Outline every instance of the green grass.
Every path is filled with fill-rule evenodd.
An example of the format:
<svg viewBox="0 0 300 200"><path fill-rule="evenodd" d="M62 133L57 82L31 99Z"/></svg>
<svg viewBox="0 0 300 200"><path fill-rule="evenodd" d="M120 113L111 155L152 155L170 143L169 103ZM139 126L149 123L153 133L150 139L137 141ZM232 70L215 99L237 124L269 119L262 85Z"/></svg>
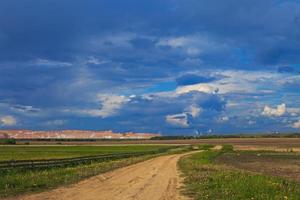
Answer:
<svg viewBox="0 0 300 200"><path fill-rule="evenodd" d="M223 153L230 152L232 151L232 147L228 146L219 151L214 151L210 150L195 154L191 156L182 158L179 162L179 168L183 171L185 178L185 193L197 200L207 199L212 200L255 200L296 200L300 199L300 183L289 181L281 178L252 173L227 167L223 165L217 164L214 161L217 157Z"/></svg>
<svg viewBox="0 0 300 200"><path fill-rule="evenodd" d="M215 145L209 144L202 144L204 145L199 145L199 150L208 150L214 147L215 147Z"/></svg>
<svg viewBox="0 0 300 200"><path fill-rule="evenodd" d="M15 145L16 144L16 140L14 139L9 139L11 138L7 139L0 139L0 145Z"/></svg>
<svg viewBox="0 0 300 200"><path fill-rule="evenodd" d="M149 145L128 145L124 146L0 146L0 161L11 160L25 160L46 159L69 158L74 157L87 156L103 154L118 153L144 152L145 151L155 151L161 148L166 148L169 146Z"/></svg>

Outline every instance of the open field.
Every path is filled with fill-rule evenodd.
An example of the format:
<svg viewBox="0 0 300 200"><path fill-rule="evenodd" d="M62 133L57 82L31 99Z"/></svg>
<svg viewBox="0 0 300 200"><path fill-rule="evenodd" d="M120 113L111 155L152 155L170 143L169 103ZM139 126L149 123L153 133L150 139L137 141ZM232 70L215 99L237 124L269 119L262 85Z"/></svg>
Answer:
<svg viewBox="0 0 300 200"><path fill-rule="evenodd" d="M180 160L179 165L185 176L185 194L195 199L233 200L244 199L269 200L289 199L298 200L300 197L299 162L300 154L290 153L251 151L234 151L228 146L221 150L211 150L195 154Z"/></svg>
<svg viewBox="0 0 300 200"><path fill-rule="evenodd" d="M27 146L11 146L1 147L4 152L0 152L6 157L1 160L20 159L43 159L51 157L54 158L58 158L76 156L100 154L120 153L121 156L123 152L127 153L150 152L157 151L148 155L125 157L123 158L102 160L101 162L97 161L93 161L86 163L76 164L58 167L36 168L29 167L29 168L20 169L0 170L0 197L11 196L24 193L40 191L49 188L53 188L58 186L77 182L82 179L86 178L105 172L149 159L159 155L168 154L168 152L163 153L162 148L168 151L168 146L155 145L157 146L149 145L131 145L127 146L96 146L92 147L78 146L41 146L37 147ZM187 151L186 147L169 150L169 154L177 151ZM9 155L5 155L4 151ZM39 154L39 152L44 152Z"/></svg>
<svg viewBox="0 0 300 200"><path fill-rule="evenodd" d="M48 159L52 159L67 158L87 156L91 156L103 154L124 153L132 153L158 150L164 148L168 148L168 146L152 145L137 145L115 146L56 146L17 146L11 145L13 146L0 146L0 161L9 160L25 160Z"/></svg>
<svg viewBox="0 0 300 200"><path fill-rule="evenodd" d="M216 163L224 164L240 169L255 172L272 176L280 177L300 182L300 154L291 153L267 152L235 152L231 153L223 154L216 159Z"/></svg>
<svg viewBox="0 0 300 200"><path fill-rule="evenodd" d="M179 192L182 185L184 189L184 195L197 199L256 199L261 200L270 199L300 199L300 154L296 151L300 146L300 140L293 138L237 138L235 139L212 139L190 140L158 141L154 144L146 144L151 141L139 141L148 145L125 144L138 141L108 141L104 143L94 143L90 146L82 145L18 145L0 146L2 161L14 159L18 160L31 159L55 159L112 154L121 155L127 153L158 152L155 154L111 159L100 161L96 160L72 165L56 167L3 170L0 169L0 198L8 197L12 199L67 199L100 199L99 195L105 199L158 199L186 199ZM203 151L191 156L167 155L191 150L188 143L193 144L194 148ZM179 166L185 177L183 185L175 164L180 159ZM164 150L170 149L165 153L158 153ZM115 171L110 170L126 167ZM184 141L184 145L178 145ZM142 161L146 162L134 164Z"/></svg>
<svg viewBox="0 0 300 200"><path fill-rule="evenodd" d="M31 141L28 143L37 145L46 144L55 145L59 144L80 145L117 145L140 144L167 144L171 145L194 144L192 145L201 144L205 144L224 145L228 144L233 145L238 148L243 148L247 149L251 147L256 148L267 148L270 150L278 149L285 150L289 148L292 148L300 151L300 138L221 138L219 139L198 139L176 140L118 140L108 140L104 141L86 142L75 141L69 142L59 141L61 142L51 141ZM23 142L17 144L25 144Z"/></svg>

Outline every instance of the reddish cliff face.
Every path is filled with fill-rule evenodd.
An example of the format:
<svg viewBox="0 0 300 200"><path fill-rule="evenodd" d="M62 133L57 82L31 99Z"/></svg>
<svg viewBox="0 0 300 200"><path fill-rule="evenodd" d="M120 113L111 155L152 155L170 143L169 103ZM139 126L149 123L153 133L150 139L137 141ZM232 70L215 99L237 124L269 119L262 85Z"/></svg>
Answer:
<svg viewBox="0 0 300 200"><path fill-rule="evenodd" d="M64 139L62 138L69 139L149 139L156 136L159 136L159 134L137 133L114 133L111 131L88 131L74 130L52 131L40 131L20 130L2 130L4 131L0 131L0 138L5 138L26 139Z"/></svg>

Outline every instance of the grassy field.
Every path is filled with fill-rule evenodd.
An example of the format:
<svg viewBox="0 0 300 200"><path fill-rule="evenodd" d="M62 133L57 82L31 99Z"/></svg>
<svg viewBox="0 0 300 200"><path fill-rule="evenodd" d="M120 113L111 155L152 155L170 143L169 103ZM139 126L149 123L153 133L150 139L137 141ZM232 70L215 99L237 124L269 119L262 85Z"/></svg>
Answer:
<svg viewBox="0 0 300 200"><path fill-rule="evenodd" d="M111 160L103 162L94 162L87 164L83 164L65 167L56 167L45 169L22 169L0 170L0 198L26 193L41 191L47 189L56 187L60 185L73 183L86 178L121 167L122 167L148 159L163 154L155 154L153 155L149 155L127 158L116 160ZM59 158L90 155L97 154L113 153L136 152L152 151L168 147L166 146L133 145L135 146L94 146L90 147L84 146L73 146L29 147L1 147L1 160L18 159L32 159ZM188 147L181 147L183 148L172 149L164 154L188 151Z"/></svg>
<svg viewBox="0 0 300 200"><path fill-rule="evenodd" d="M287 179L300 182L300 154L292 153L285 153L261 151L259 152L241 151L237 151L239 152L226 153L219 156L215 161L219 164L226 164L227 166L231 166L239 169L254 172L277 177L281 177Z"/></svg>
<svg viewBox="0 0 300 200"><path fill-rule="evenodd" d="M220 138L218 139L189 139L179 140L181 139L175 140L110 140L90 141L92 142L84 141L59 141L61 142L53 141L30 141L29 144L38 145L57 145L61 144L66 145L111 145L146 144L156 145L160 144L171 145L181 145L185 144L196 145L202 144L223 145L234 145L235 149L245 150L246 149L252 149L268 150L289 151L300 152L300 138ZM22 142L18 141L17 144L25 144L28 142Z"/></svg>
<svg viewBox="0 0 300 200"><path fill-rule="evenodd" d="M217 151L210 150L195 154L181 159L179 165L185 176L185 193L197 200L203 199L228 200L249 200L298 200L300 197L300 183L295 180L291 180L287 179L288 170L284 173L278 174L272 173L271 168L280 166L283 168L295 164L295 160L299 161L299 157L295 158L294 154L267 152L234 152L230 146L226 146L221 150ZM260 163L269 158L269 168L264 171L260 171ZM256 163L256 166L251 168L252 170L246 167L250 163ZM285 160L284 165L281 159ZM252 161L247 158L252 157ZM278 171L278 169L273 171Z"/></svg>
<svg viewBox="0 0 300 200"><path fill-rule="evenodd" d="M121 146L0 146L0 161L11 160L26 160L45 159L68 158L76 157L97 155L102 154L123 153L140 152L151 151L155 151L161 148L166 148L169 146L153 145L125 145Z"/></svg>

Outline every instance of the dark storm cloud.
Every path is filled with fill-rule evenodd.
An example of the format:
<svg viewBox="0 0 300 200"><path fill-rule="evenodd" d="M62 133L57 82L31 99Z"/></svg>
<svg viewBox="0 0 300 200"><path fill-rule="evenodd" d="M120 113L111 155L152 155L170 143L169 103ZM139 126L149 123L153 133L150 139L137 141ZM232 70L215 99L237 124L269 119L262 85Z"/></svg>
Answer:
<svg viewBox="0 0 300 200"><path fill-rule="evenodd" d="M234 48L249 48L257 57L257 61L262 64L274 64L282 62L286 64L298 62L300 25L300 6L298 1L276 1L272 0L260 1L232 0L224 2L200 0L176 1L177 0L143 2L134 0L130 1L98 1L94 0L82 1L56 0L39 2L31 0L20 1L10 0L5 0L0 3L0 44L1 59L7 60L26 59L41 57L52 59L70 59L80 55L89 53L85 44L89 38L95 36L100 37L117 32L132 32L141 35L148 35L157 37L172 36L182 36L200 33L208 34L220 42L228 43ZM138 37L131 40L134 47L138 49L142 47L146 49L153 47L153 40Z"/></svg>
<svg viewBox="0 0 300 200"><path fill-rule="evenodd" d="M126 2L120 1L98 1L94 0L82 1L72 1L68 0L60 1L56 0L36 1L32 0L16 1L15 0L9 1L5 0L0 2L0 43L1 59L7 60L26 59L41 57L52 59L70 59L79 54L83 53L85 43L88 38L92 36L100 36L103 34L122 31L134 31L139 25L144 23L143 18L149 16L152 11L158 8L163 4L158 1L149 3L143 3L139 1L130 1Z"/></svg>
<svg viewBox="0 0 300 200"><path fill-rule="evenodd" d="M170 97L176 93L173 85L180 87L199 84L205 89L209 89L209 84L226 85L226 91L232 91L232 87L238 87L235 79L228 83L222 81L222 77L209 75L215 71L229 70L228 75L240 70L263 73L267 70L279 74L276 78L272 79L273 87L264 85L254 86L265 90L274 99L264 103L278 103L288 95L289 100L297 104L300 43L300 2L296 0L281 1L277 0L230 0L226 1L212 0L157 0L149 1L131 0L127 1L115 0L88 0L84 1L64 0L1 0L0 5L0 104L4 103L0 109L0 116L20 111L35 112L34 108L38 108L39 112L64 109L95 109L99 107L98 94L136 95L140 97L122 107L120 115L105 119L96 119L92 117L78 118L57 112L49 118L24 120L22 126L26 127L26 123L51 124L56 119L70 121L62 127L82 127L86 125L93 128L103 127L108 129L114 124L119 123L119 130L140 129L142 130L180 132L181 129L166 125L159 126L166 116L181 113L192 104L200 107L205 110L202 121L188 117L191 125L199 123L206 130L209 125L217 127L221 130L224 126L216 123L217 117L224 112L225 102L237 100L234 96L227 95L225 100L220 96L189 93L177 98L157 98L153 100L141 98L144 93L155 92L170 92ZM255 96L259 97L255 90L249 95L242 98L248 102ZM253 89L250 81L241 81L250 85L241 85L247 89ZM238 108L236 112L244 110L247 108ZM245 80L252 79L243 74ZM265 76L263 80L268 80L270 76ZM50 122L42 123L43 119ZM263 127L258 124L256 128ZM246 121L241 119L241 124ZM81 119L83 124L78 123Z"/></svg>
<svg viewBox="0 0 300 200"><path fill-rule="evenodd" d="M216 80L216 77L201 76L193 74L187 74L185 75L184 75L176 79L176 81L179 86L190 85L196 84L199 83L206 83Z"/></svg>
<svg viewBox="0 0 300 200"><path fill-rule="evenodd" d="M299 70L296 68L292 66L279 66L277 70L279 74L280 73L300 73L300 70Z"/></svg>

